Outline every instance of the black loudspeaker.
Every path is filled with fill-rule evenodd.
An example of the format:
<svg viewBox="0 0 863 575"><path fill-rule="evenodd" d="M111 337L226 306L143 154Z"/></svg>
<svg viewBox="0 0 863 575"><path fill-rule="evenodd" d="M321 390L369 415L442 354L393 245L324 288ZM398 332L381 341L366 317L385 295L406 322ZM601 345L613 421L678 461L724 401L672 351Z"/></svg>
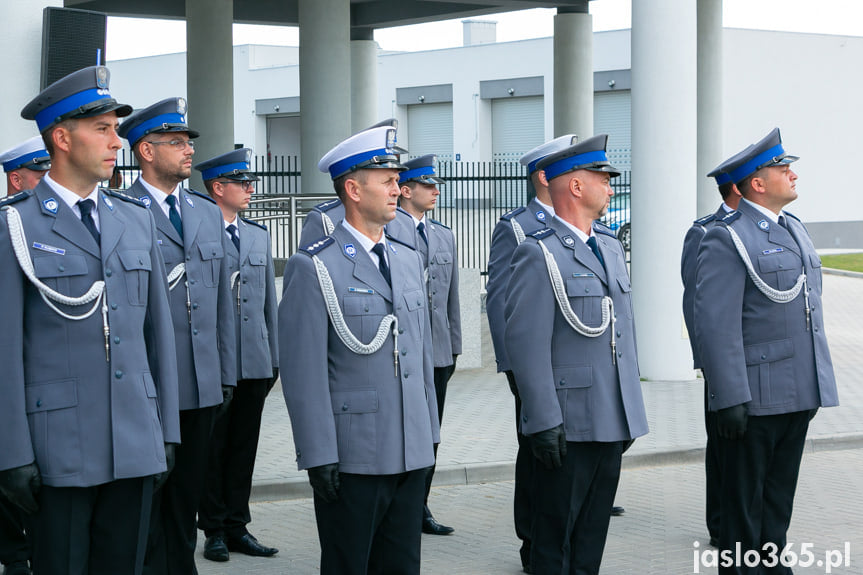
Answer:
<svg viewBox="0 0 863 575"><path fill-rule="evenodd" d="M53 7L45 7L43 13L42 53L40 89L43 89L55 81L71 73L86 67L105 64L107 14L98 12L76 9Z"/></svg>

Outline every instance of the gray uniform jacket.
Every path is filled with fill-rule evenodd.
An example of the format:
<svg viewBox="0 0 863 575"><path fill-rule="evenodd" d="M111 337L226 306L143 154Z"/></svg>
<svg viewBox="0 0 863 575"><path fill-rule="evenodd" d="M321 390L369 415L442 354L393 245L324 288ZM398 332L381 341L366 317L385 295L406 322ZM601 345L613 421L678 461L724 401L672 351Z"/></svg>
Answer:
<svg viewBox="0 0 863 575"><path fill-rule="evenodd" d="M821 262L803 224L792 216L787 218L788 230L772 222L754 207L742 201L737 211L726 216L706 233L698 252L694 317L696 338L709 387L709 410L717 410L746 403L750 415L773 415L838 405L837 390L823 322ZM791 288L804 268L808 279L811 325L807 328L804 292L787 304L774 303L761 293L750 278L726 228L732 227L741 239L757 274L769 285L782 291Z"/></svg>
<svg viewBox="0 0 863 575"><path fill-rule="evenodd" d="M594 222L599 248L605 262L605 270L587 245L559 220L553 217L549 229L534 232L515 250L505 304L505 343L522 403L520 426L523 434L529 435L564 424L567 441L588 441L607 442L628 440L646 434L648 430L639 377L630 284L623 247L608 228ZM598 326L601 322L601 298L606 295L612 298L617 321L600 336L593 338L580 335L565 320L554 296L544 256L537 241L542 241L555 258L564 282L568 302L581 321L589 326ZM616 353L613 361L611 342L612 329L616 336Z"/></svg>
<svg viewBox="0 0 863 575"><path fill-rule="evenodd" d="M4 301L0 309L0 363L4 371L0 384L0 470L37 462L44 484L57 487L89 487L120 479L147 476L166 470L164 442L180 443L175 351L166 284L152 217L146 209L114 192L100 191L97 201L101 234L100 247L79 219L44 180L36 188L3 200L20 213L36 277L52 289L75 298L85 293L95 281L104 280L110 336L110 362L106 361L105 338L101 305L90 317L77 321L66 319L48 307L33 284L25 277L12 250L5 212L0 218L0 292ZM57 304L66 313L81 315L93 304L71 307Z"/></svg>
<svg viewBox="0 0 863 575"><path fill-rule="evenodd" d="M221 385L235 386L237 372L235 324L236 308L231 292L228 266L223 264L229 241L227 236L221 211L210 198L187 189L177 191L184 234L182 239L159 206L151 206L156 201L137 180L126 192L150 206L155 221L162 255L168 274L178 263L185 262L186 275L169 294L176 344L180 406L181 411L219 405L222 401ZM190 297L187 307L186 281Z"/></svg>
<svg viewBox="0 0 863 575"><path fill-rule="evenodd" d="M695 295L697 256L699 246L708 228L727 214L724 208L720 205L717 212L696 220L687 232L684 239L681 260L681 276L684 289L683 296L683 314L685 323L689 336L693 359L693 367L698 370L702 367L695 335L695 329L693 319L693 312Z"/></svg>
<svg viewBox="0 0 863 575"><path fill-rule="evenodd" d="M277 309L274 267L271 252L271 239L266 227L250 220L238 218L240 245L240 254L230 240L226 247L226 262L231 279L237 335L236 350L238 379L267 379L272 377L274 369L278 367Z"/></svg>
<svg viewBox="0 0 863 575"><path fill-rule="evenodd" d="M340 223L333 233L290 257L285 271L283 296L279 308L279 333L296 335L288 340L282 336L280 346L281 380L291 420L299 470L337 462L341 472L372 475L394 474L430 466L434 463L433 444L439 442L439 428L433 378L432 348L420 257L414 250L388 237L392 289L387 283L376 266L348 230ZM367 356L354 353L341 342L328 316L312 256L317 256L328 268L340 309L351 332L364 343L371 342L384 315L395 314L398 319L398 374L395 370L392 328L380 350Z"/></svg>
<svg viewBox="0 0 863 575"><path fill-rule="evenodd" d="M427 218L428 226L425 232L428 242L427 247L414 226L414 219L405 211L398 207L397 213L400 215L387 225L387 233L407 244L416 246L427 267L427 288L429 300L435 367L445 367L454 364L454 356L462 353L461 322L458 286L458 265L455 238L451 229L438 221Z"/></svg>
<svg viewBox="0 0 863 575"><path fill-rule="evenodd" d="M308 213L304 221L299 243L300 248L306 246L327 235L327 230L324 224L324 218L328 218L334 227L345 218L345 209L340 199L333 199L317 205Z"/></svg>
<svg viewBox="0 0 863 575"><path fill-rule="evenodd" d="M517 208L501 216L493 231L488 264L488 276L486 290L486 310L497 363L497 372L506 371L511 369L504 342L504 307L507 284L510 278L512 256L518 244L512 223L515 220L521 227L526 235L547 227L550 217L535 198L525 207Z"/></svg>

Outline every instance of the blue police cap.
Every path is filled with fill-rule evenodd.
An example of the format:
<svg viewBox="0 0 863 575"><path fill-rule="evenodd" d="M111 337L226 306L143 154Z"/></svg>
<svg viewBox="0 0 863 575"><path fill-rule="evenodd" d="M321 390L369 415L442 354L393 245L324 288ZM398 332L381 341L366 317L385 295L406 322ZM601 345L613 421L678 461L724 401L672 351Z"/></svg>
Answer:
<svg viewBox="0 0 863 575"><path fill-rule="evenodd" d="M0 164L2 164L4 172L11 172L18 169L24 168L36 171L46 171L50 169L51 164L50 157L44 146L44 142L41 136L36 136L1 153L0 154Z"/></svg>
<svg viewBox="0 0 863 575"><path fill-rule="evenodd" d="M218 156L198 164L194 168L201 172L202 178L205 181L211 180L220 177L237 181L257 181L259 178L250 172L251 156L252 150L248 148L241 148Z"/></svg>
<svg viewBox="0 0 863 575"><path fill-rule="evenodd" d="M403 184L409 181L415 181L420 183L433 185L438 184L444 184L445 180L436 175L436 155L430 154L415 158L404 163L406 170L400 173L399 183Z"/></svg>
<svg viewBox="0 0 863 575"><path fill-rule="evenodd" d="M739 167L746 159L748 154L753 146L751 145L743 150L728 158L721 163L706 176L715 178L717 186L720 186L732 182L731 171Z"/></svg>
<svg viewBox="0 0 863 575"><path fill-rule="evenodd" d="M537 165L539 161L550 155L561 151L577 143L578 140L576 134L566 134L533 148L520 158L520 163L528 168L528 175L531 175L537 171Z"/></svg>
<svg viewBox="0 0 863 575"><path fill-rule="evenodd" d="M768 135L745 150L744 156L741 163L734 169L729 172L732 179L735 183L739 183L762 168L793 163L798 160L799 156L794 156L786 153L782 145L779 128L774 128Z"/></svg>
<svg viewBox="0 0 863 575"><path fill-rule="evenodd" d="M131 106L118 103L111 95L109 91L110 72L105 66L92 66L74 72L56 81L46 88L23 108L21 115L24 119L36 121L40 133L67 119L92 117L115 111L118 117L126 117L133 111Z"/></svg>
<svg viewBox="0 0 863 575"><path fill-rule="evenodd" d="M144 109L134 112L122 123L118 131L119 136L128 139L130 146L134 146L140 139L151 133L187 132L190 138L196 138L200 135L197 131L190 129L186 121L187 103L183 97L173 97L158 102Z"/></svg>
<svg viewBox="0 0 863 575"><path fill-rule="evenodd" d="M551 180L559 176L569 172L582 169L607 173L612 177L616 177L621 174L617 169L610 165L606 153L608 134L600 134L584 140L556 153L549 155L538 162L537 169L544 170L547 180Z"/></svg>
<svg viewBox="0 0 863 575"><path fill-rule="evenodd" d="M318 169L322 172L328 172L333 180L352 172L362 169L384 168L402 171L406 169L399 161L398 154L395 149L396 129L389 126L381 126L367 129L352 136L338 144L323 156L318 164Z"/></svg>

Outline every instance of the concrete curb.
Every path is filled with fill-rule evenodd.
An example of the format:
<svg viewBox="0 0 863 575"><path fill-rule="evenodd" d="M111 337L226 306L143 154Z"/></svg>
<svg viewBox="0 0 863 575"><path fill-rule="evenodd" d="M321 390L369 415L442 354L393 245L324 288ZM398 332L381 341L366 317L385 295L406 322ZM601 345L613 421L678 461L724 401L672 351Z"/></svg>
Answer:
<svg viewBox="0 0 863 575"><path fill-rule="evenodd" d="M514 477L514 461L458 464L440 467L435 470L433 486L471 485L510 480ZM693 447L665 451L627 454L623 456L622 469L630 469L690 464L704 461L704 447ZM253 485L250 500L254 502L286 500L311 497L312 490L305 475L284 480L258 482ZM863 448L863 433L846 434L808 438L803 453L846 450Z"/></svg>
<svg viewBox="0 0 863 575"><path fill-rule="evenodd" d="M863 278L863 273L844 270L832 268L822 267L822 274L859 278Z"/></svg>

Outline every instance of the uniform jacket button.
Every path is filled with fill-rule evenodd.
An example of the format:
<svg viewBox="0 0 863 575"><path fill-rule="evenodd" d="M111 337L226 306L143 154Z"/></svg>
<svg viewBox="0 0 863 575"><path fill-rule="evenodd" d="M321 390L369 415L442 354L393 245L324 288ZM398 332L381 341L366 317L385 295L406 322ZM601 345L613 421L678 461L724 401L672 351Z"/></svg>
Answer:
<svg viewBox="0 0 863 575"><path fill-rule="evenodd" d="M122 378L123 374L124 373L120 370L116 370L118 371L115 371L115 377L118 379Z"/></svg>
<svg viewBox="0 0 863 575"><path fill-rule="evenodd" d="M112 271L110 268L105 270L105 276L107 277L111 277L112 273Z"/></svg>

